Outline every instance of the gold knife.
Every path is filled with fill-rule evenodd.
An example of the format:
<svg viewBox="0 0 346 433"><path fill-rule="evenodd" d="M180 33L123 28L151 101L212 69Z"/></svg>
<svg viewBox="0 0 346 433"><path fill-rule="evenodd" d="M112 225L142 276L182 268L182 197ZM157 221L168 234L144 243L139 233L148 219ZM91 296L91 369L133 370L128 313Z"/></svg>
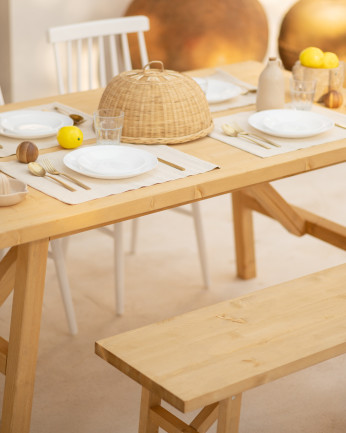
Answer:
<svg viewBox="0 0 346 433"><path fill-rule="evenodd" d="M175 164L169 161L163 160L165 159L158 158L158 161L165 164L170 166L176 169L183 171L185 171L185 168Z"/></svg>

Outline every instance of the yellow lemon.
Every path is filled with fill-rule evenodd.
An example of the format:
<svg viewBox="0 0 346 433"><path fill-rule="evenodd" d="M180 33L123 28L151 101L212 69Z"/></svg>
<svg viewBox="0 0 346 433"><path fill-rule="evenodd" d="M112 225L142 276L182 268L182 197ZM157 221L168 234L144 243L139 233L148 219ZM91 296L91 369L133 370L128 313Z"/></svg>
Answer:
<svg viewBox="0 0 346 433"><path fill-rule="evenodd" d="M74 148L78 147L82 144L83 140L83 134L81 130L76 126L66 126L61 128L60 128L57 135L57 140L60 145L64 148Z"/></svg>
<svg viewBox="0 0 346 433"><path fill-rule="evenodd" d="M305 66L313 68L318 68L322 67L324 55L323 51L321 49L314 47L309 47L301 51L299 58L300 62L303 66Z"/></svg>
<svg viewBox="0 0 346 433"><path fill-rule="evenodd" d="M339 66L339 61L338 57L335 53L331 52L325 52L324 54L322 67L325 68L335 68Z"/></svg>

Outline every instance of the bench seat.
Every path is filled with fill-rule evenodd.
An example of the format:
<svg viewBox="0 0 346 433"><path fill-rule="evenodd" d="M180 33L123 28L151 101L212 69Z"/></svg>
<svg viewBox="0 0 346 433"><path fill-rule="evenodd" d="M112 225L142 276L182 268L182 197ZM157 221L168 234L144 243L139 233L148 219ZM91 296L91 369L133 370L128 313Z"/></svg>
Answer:
<svg viewBox="0 0 346 433"><path fill-rule="evenodd" d="M143 386L140 426L140 432L157 431L158 425L168 431L205 431L217 417L219 421L218 432L238 432L241 394L245 391L298 371L346 352L346 264L316 273L197 310L166 320L101 340L96 343L96 354ZM198 419L188 426L160 406L161 398L182 412L186 412L205 407Z"/></svg>

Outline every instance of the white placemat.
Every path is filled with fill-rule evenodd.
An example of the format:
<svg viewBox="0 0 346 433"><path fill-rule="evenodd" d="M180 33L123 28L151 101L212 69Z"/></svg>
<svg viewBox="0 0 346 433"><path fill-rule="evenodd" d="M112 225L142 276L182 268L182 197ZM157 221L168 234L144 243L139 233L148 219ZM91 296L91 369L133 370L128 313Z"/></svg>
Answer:
<svg viewBox="0 0 346 433"><path fill-rule="evenodd" d="M26 183L32 187L60 200L68 204L76 204L140 188L210 171L218 167L213 164L164 145L131 145L143 149L156 155L156 156L185 168L185 172L159 162L158 166L150 172L129 179L111 180L106 180L89 177L79 174L66 167L63 163L63 158L69 150L63 150L42 155L38 158L37 162L45 158L49 159L55 168L72 176L79 180L91 188L90 190L86 190L80 187L60 176L58 178L76 189L76 192L71 192L51 179L48 178L36 177L29 172L27 164L19 163L18 161L0 162L0 170L5 173Z"/></svg>
<svg viewBox="0 0 346 433"><path fill-rule="evenodd" d="M256 93L249 93L240 95L230 100L221 103L209 104L210 112L217 112L239 107L247 106L252 105L256 103ZM220 69L216 69L215 73L204 78L210 78L228 82L232 83L239 86L243 88L245 93L248 90L255 90L257 86L254 86L237 78L226 72Z"/></svg>
<svg viewBox="0 0 346 433"><path fill-rule="evenodd" d="M78 126L83 132L83 140L87 140L89 139L96 138L95 134L93 130L93 117L90 115L81 111L57 102L52 103L33 107L29 107L28 109L36 110L55 111L54 108L55 106L60 108L70 114L78 114L83 116L87 121ZM0 158L3 157L13 155L16 153L17 146L23 141L26 141L22 139L11 138L4 136L0 135L0 143L3 147L0 151ZM36 139L29 139L34 143L35 143L39 150L44 149L50 148L58 145L58 143L55 135L53 136L44 138Z"/></svg>
<svg viewBox="0 0 346 433"><path fill-rule="evenodd" d="M313 146L346 138L346 130L335 126L329 131L312 137L304 138L282 138L276 137L257 131L248 124L248 118L255 111L247 111L213 119L214 123L214 130L208 135L211 137L248 152L258 156L264 158L297 150L307 148ZM243 129L249 132L268 138L281 146L279 147L270 146L269 150L249 142L242 138L226 136L222 131L222 124L226 123L230 123L234 121ZM346 126L346 115L322 107L314 106L313 111L317 112L329 117L335 122L342 124Z"/></svg>

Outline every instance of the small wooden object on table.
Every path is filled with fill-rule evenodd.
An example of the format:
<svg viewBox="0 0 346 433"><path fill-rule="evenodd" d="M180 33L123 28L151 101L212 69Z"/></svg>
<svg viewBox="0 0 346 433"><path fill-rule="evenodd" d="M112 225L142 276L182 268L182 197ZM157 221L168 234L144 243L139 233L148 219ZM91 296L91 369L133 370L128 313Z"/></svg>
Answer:
<svg viewBox="0 0 346 433"><path fill-rule="evenodd" d="M346 352L346 305L345 264L295 280L258 291L242 297L210 306L167 320L96 342L96 354L142 385L142 396L139 426L139 433L157 433L159 426L170 433L184 432L191 433L204 433L218 419L218 433L238 433L242 392L298 371ZM187 412L203 408L189 425L161 406L161 398L182 412Z"/></svg>

